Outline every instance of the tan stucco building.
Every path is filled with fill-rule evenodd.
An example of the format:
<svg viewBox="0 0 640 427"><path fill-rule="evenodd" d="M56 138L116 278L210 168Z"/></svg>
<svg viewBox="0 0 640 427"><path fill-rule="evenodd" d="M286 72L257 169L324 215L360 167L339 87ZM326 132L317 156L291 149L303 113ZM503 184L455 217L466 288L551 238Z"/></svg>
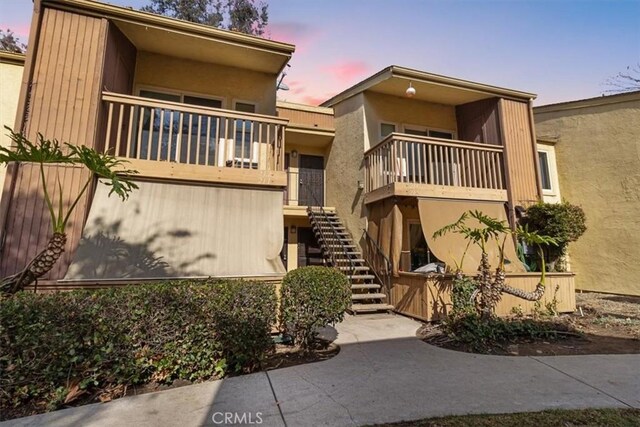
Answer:
<svg viewBox="0 0 640 427"><path fill-rule="evenodd" d="M8 146L10 142L5 126L14 127L16 113L25 58L23 54L0 51L0 145L4 146ZM3 186L6 172L4 167L0 167L0 190Z"/></svg>
<svg viewBox="0 0 640 427"><path fill-rule="evenodd" d="M533 108L539 146L554 146L557 162L558 178L563 198L584 208L587 219L587 230L580 240L570 245L569 250L572 268L577 274L576 285L578 289L626 294L640 295L640 91L629 93L549 105Z"/></svg>

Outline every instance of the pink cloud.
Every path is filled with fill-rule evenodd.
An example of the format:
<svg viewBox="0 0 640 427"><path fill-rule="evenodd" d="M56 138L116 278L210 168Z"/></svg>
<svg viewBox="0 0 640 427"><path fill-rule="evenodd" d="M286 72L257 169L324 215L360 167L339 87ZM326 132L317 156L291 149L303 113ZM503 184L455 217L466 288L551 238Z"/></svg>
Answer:
<svg viewBox="0 0 640 427"><path fill-rule="evenodd" d="M306 104L317 106L329 98L322 96L307 95L302 97L302 102Z"/></svg>
<svg viewBox="0 0 640 427"><path fill-rule="evenodd" d="M297 53L305 52L321 35L321 31L317 28L304 24L296 22L275 22L268 25L266 33L268 38L277 41L295 44Z"/></svg>
<svg viewBox="0 0 640 427"><path fill-rule="evenodd" d="M337 79L340 84L350 83L357 79L363 78L370 73L371 67L366 63L362 61L344 61L323 67L323 71L330 74Z"/></svg>
<svg viewBox="0 0 640 427"><path fill-rule="evenodd" d="M19 39L25 40L28 38L30 29L30 22L24 23L11 23L1 22L0 27L3 31L7 31L9 28Z"/></svg>

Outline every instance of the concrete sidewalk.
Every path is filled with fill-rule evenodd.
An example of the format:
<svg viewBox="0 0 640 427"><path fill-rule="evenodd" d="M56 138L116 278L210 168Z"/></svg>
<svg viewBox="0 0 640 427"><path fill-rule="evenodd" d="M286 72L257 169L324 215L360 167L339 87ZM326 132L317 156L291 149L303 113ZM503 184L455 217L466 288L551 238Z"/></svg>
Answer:
<svg viewBox="0 0 640 427"><path fill-rule="evenodd" d="M239 425L288 426L353 426L458 414L518 412L560 408L615 407L640 407L640 355L613 355L534 357L487 356L455 352L427 345L414 337L419 323L400 316L387 315L348 317L337 328L341 352L335 357L326 361L238 377L121 399L105 404L96 404L0 423L1 427L10 426L178 426L224 425L225 419Z"/></svg>

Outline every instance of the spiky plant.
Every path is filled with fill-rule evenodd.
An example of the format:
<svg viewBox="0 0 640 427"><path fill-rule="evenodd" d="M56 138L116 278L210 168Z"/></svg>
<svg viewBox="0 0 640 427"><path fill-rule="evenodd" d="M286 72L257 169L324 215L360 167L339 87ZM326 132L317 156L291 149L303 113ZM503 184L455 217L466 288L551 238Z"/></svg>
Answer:
<svg viewBox="0 0 640 427"><path fill-rule="evenodd" d="M544 293L545 264L541 264L542 270L541 279L534 292L526 292L506 285L506 277L504 269L505 260L504 251L506 239L514 235L532 245L536 245L541 252L541 245L556 245L554 239L529 231L525 228L519 227L513 231L504 220L499 220L486 215L479 211L467 211L454 223L444 226L433 234L434 239L449 233L461 234L466 239L467 243L462 255L460 263L456 262L455 281L463 277L462 267L466 253L472 244L478 246L481 250L481 258L475 281L478 289L476 296L476 307L483 317L490 317L494 312L504 292L523 299L534 301L540 299ZM499 254L499 261L494 273L492 272L487 250L489 244L495 244ZM470 219L478 222L479 226L471 226L467 223Z"/></svg>
<svg viewBox="0 0 640 427"><path fill-rule="evenodd" d="M14 294L50 271L64 251L66 243L66 227L74 210L94 179L98 177L104 185L111 187L109 194L115 194L124 201L128 198L130 192L138 188L129 178L138 171L125 169L124 161L106 154L102 154L91 148L66 143L62 144L56 139L50 140L39 134L35 143L30 141L20 133L15 132L10 128L5 126L13 143L9 148L0 146L0 164L17 163L36 163L39 167L41 184L52 227L52 234L45 248L39 253L20 271L0 281L0 294ZM44 164L71 165L81 165L88 169L90 173L88 178L69 206L65 207L63 189L59 174L56 172L55 183L47 182ZM58 191L57 200L52 200L49 185L57 185Z"/></svg>

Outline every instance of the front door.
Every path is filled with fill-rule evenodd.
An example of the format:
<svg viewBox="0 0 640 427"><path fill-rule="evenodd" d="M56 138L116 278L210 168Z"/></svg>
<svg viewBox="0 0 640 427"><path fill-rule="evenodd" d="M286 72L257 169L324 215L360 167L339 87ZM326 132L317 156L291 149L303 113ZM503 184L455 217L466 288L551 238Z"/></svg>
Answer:
<svg viewBox="0 0 640 427"><path fill-rule="evenodd" d="M319 266L323 265L323 258L321 249L318 243L312 228L302 227L297 227L298 239L298 267L313 265Z"/></svg>
<svg viewBox="0 0 640 427"><path fill-rule="evenodd" d="M298 204L301 206L324 206L324 158L320 156L300 155L299 162L299 189Z"/></svg>

